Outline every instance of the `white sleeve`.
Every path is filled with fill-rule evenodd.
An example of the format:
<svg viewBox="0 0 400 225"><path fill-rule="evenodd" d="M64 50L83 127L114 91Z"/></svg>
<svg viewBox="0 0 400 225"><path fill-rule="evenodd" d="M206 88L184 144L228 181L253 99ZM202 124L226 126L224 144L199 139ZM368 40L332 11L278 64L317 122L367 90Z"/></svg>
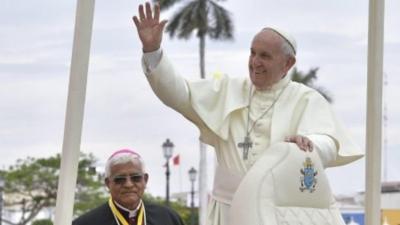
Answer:
<svg viewBox="0 0 400 225"><path fill-rule="evenodd" d="M313 142L314 150L318 150L317 151L322 161L324 167L325 167L332 162L336 160L337 154L337 147L334 141L330 136L318 134L315 134L311 135L307 135L307 139L308 138Z"/></svg>
<svg viewBox="0 0 400 225"><path fill-rule="evenodd" d="M142 62L142 66L146 76L149 74L157 67L161 60L162 55L162 51L161 48L158 49L152 52L144 53L143 52Z"/></svg>
<svg viewBox="0 0 400 225"><path fill-rule="evenodd" d="M205 139L212 140L212 133L204 122L199 116L192 106L190 96L191 94L186 80L176 72L172 64L165 53L160 49L153 52L144 53L142 59L142 67L148 81L153 91L162 102L180 113L196 125L201 130L201 139L207 138ZM208 141L209 145L213 141Z"/></svg>
<svg viewBox="0 0 400 225"><path fill-rule="evenodd" d="M150 85L154 92L163 103L179 112L189 119L198 125L203 124L200 118L195 112L190 102L190 95L186 80L175 71L172 64L168 59L161 49L151 52L143 54L142 63L143 69L145 73Z"/></svg>

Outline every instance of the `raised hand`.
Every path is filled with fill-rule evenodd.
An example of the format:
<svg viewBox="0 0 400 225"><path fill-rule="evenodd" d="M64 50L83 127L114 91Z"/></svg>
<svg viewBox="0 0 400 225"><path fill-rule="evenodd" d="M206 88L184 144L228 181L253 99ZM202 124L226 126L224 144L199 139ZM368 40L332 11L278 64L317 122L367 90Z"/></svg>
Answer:
<svg viewBox="0 0 400 225"><path fill-rule="evenodd" d="M166 20L159 21L160 11L160 6L156 3L154 9L154 14L153 14L150 3L146 1L145 6L145 11L144 7L141 3L138 8L139 18L136 16L133 17L133 20L136 26L139 37L142 43L144 53L145 52L150 52L159 49L162 41L162 36L165 25L168 21Z"/></svg>

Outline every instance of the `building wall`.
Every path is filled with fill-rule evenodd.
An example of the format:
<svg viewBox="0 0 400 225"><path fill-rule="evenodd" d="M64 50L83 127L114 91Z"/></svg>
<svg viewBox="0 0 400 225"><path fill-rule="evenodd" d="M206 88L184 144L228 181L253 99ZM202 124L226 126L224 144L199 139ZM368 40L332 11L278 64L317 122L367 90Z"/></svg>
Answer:
<svg viewBox="0 0 400 225"><path fill-rule="evenodd" d="M398 192L394 192L396 193L382 193L381 196L381 208L384 209L400 209L400 193Z"/></svg>
<svg viewBox="0 0 400 225"><path fill-rule="evenodd" d="M400 225L400 209L383 209L381 212L381 214L382 224L387 225Z"/></svg>

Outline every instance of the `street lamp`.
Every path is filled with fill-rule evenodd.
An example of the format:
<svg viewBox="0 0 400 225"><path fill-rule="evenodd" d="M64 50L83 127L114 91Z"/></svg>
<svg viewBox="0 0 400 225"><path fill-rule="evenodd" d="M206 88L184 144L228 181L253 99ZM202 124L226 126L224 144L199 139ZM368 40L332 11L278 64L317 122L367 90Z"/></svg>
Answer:
<svg viewBox="0 0 400 225"><path fill-rule="evenodd" d="M188 171L189 175L189 179L191 183L191 215L191 225L193 225L195 224L195 220L194 215L195 214L194 209L194 193L195 195L194 187L194 183L196 179L197 171L193 167Z"/></svg>
<svg viewBox="0 0 400 225"><path fill-rule="evenodd" d="M163 150L163 153L166 160L166 165L165 163L166 169L166 205L169 206L169 178L170 174L169 163L169 159L172 157L174 144L168 139L166 139L162 146Z"/></svg>
<svg viewBox="0 0 400 225"><path fill-rule="evenodd" d="M0 225L2 224L2 209L3 207L2 208L3 204L3 191L5 183L5 182L4 178L0 175Z"/></svg>

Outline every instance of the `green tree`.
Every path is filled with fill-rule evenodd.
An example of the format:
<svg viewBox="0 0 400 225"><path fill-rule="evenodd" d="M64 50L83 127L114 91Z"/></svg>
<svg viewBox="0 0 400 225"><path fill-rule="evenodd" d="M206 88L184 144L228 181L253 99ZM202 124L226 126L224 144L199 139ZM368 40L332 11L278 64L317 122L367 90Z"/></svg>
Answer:
<svg viewBox="0 0 400 225"><path fill-rule="evenodd" d="M191 208L186 206L185 202L177 201L173 201L171 202L170 203L170 207L176 211L180 216L185 224L191 224ZM150 203L156 204L163 205L165 204L165 200L164 198L151 196L150 194L146 193L143 198L144 201ZM198 217L198 208L195 208L194 213L196 223L197 225Z"/></svg>
<svg viewBox="0 0 400 225"><path fill-rule="evenodd" d="M5 223L13 225L23 225L27 224L33 220L41 210L50 207L54 207L56 202L59 170L60 166L60 156L59 154L54 157L44 158L35 158L29 157L23 160L17 160L15 165L10 166L8 170L3 171L3 175L6 181L4 190L5 196L5 207L16 209L20 214L20 219L17 223L2 219ZM104 201L104 191L103 186L98 177L93 174L89 168L93 168L95 161L94 155L86 155L82 154L79 164L75 211L76 215Z"/></svg>
<svg viewBox="0 0 400 225"><path fill-rule="evenodd" d="M32 225L53 225L52 221L48 219L38 219L40 220L36 220L32 222Z"/></svg>
<svg viewBox="0 0 400 225"><path fill-rule="evenodd" d="M331 103L333 102L333 98L332 96L325 88L315 85L315 80L317 80L317 72L319 68L312 68L306 73L300 71L295 68L294 67L290 75L290 76L292 80L303 84L312 88L318 91L327 101Z"/></svg>
<svg viewBox="0 0 400 225"><path fill-rule="evenodd" d="M233 27L232 20L228 11L218 4L221 0L193 0L188 2L172 16L169 23L166 28L166 32L172 37L176 36L180 39L189 39L194 31L199 39L200 73L201 78L205 78L205 56L206 36L213 40L225 40L233 38ZM154 1L160 3L161 10L165 10L177 3L182 2L182 0L162 0L158 1Z"/></svg>

